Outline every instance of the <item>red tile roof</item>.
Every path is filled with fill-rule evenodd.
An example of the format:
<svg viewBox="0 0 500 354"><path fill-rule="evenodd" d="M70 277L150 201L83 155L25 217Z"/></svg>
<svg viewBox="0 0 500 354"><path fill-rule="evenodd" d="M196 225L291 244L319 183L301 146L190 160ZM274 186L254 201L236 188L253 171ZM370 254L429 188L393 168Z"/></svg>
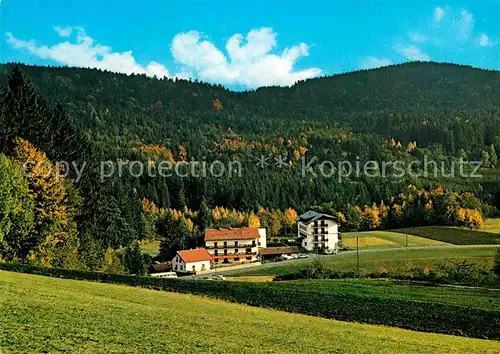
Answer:
<svg viewBox="0 0 500 354"><path fill-rule="evenodd" d="M189 250L177 251L177 253L180 257L185 263L191 263L193 262L208 261L213 259L206 249L202 248L196 248L198 249Z"/></svg>
<svg viewBox="0 0 500 354"><path fill-rule="evenodd" d="M257 228L244 227L246 228L240 228L218 229L207 229L205 232L205 241L233 240L248 239L256 239L260 238L259 232Z"/></svg>

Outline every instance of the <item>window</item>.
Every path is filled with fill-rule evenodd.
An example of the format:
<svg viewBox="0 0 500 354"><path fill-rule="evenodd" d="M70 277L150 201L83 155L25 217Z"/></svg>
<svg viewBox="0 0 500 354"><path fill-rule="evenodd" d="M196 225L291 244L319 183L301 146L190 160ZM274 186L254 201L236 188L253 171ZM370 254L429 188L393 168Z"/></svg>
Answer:
<svg viewBox="0 0 500 354"><path fill-rule="evenodd" d="M214 242L214 247L216 248L218 244L217 242Z"/></svg>
<svg viewBox="0 0 500 354"><path fill-rule="evenodd" d="M251 253L251 248L247 248L246 251L247 254Z"/></svg>
<svg viewBox="0 0 500 354"><path fill-rule="evenodd" d="M318 221L314 221L314 227L317 227L318 225Z"/></svg>
<svg viewBox="0 0 500 354"><path fill-rule="evenodd" d="M223 263L229 263L228 259L226 258L224 258Z"/></svg>
<svg viewBox="0 0 500 354"><path fill-rule="evenodd" d="M192 271L195 272L196 272L196 268L194 264L192 267Z"/></svg>
<svg viewBox="0 0 500 354"><path fill-rule="evenodd" d="M235 248L239 247L238 246L238 241L235 241L234 244Z"/></svg>
<svg viewBox="0 0 500 354"><path fill-rule="evenodd" d="M178 265L175 265L175 270L178 270Z"/></svg>
<svg viewBox="0 0 500 354"><path fill-rule="evenodd" d="M254 239L252 242L252 247L255 247L256 246L256 242Z"/></svg>
<svg viewBox="0 0 500 354"><path fill-rule="evenodd" d="M218 254L218 250L216 250L218 249L214 250L214 255L217 256Z"/></svg>
<svg viewBox="0 0 500 354"><path fill-rule="evenodd" d="M236 248L235 250L235 254L237 254L239 250Z"/></svg>
<svg viewBox="0 0 500 354"><path fill-rule="evenodd" d="M246 260L251 261L252 259L252 257L246 257Z"/></svg>
<svg viewBox="0 0 500 354"><path fill-rule="evenodd" d="M227 242L225 241L223 245L225 246L223 247L227 247Z"/></svg>
<svg viewBox="0 0 500 354"><path fill-rule="evenodd" d="M228 254L227 249L224 249L224 255L227 255Z"/></svg>
<svg viewBox="0 0 500 354"><path fill-rule="evenodd" d="M307 242L304 242L304 246L307 246Z"/></svg>
<svg viewBox="0 0 500 354"><path fill-rule="evenodd" d="M202 264L201 269L203 272L206 268L205 264Z"/></svg>
<svg viewBox="0 0 500 354"><path fill-rule="evenodd" d="M239 257L235 257L234 260L236 262L240 260Z"/></svg>

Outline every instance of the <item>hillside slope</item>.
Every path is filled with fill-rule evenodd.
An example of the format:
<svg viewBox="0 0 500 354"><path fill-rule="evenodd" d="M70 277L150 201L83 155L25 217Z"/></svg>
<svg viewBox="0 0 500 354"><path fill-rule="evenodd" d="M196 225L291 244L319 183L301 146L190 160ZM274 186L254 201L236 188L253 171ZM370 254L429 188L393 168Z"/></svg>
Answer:
<svg viewBox="0 0 500 354"><path fill-rule="evenodd" d="M311 353L324 352L367 353L374 352L417 353L494 353L500 350L499 342L415 332L386 327L339 322L228 303L196 296L184 295L120 286L19 274L0 271L0 304L5 311L0 319L3 330L0 334L0 348L6 352L54 352L59 351L107 353L112 352L142 353L149 352L200 353L256 353L267 352Z"/></svg>
<svg viewBox="0 0 500 354"><path fill-rule="evenodd" d="M99 139L111 138L114 144L122 146L134 141L150 143L166 142L169 138L175 142L187 142L192 153L202 152L195 147L200 144L207 148L225 133L228 126L248 139L288 136L297 138L301 135L308 135L307 130L316 131L317 138L312 145L329 144L317 131L319 122L325 131L340 124L356 131L374 133L407 141L418 140L420 147L440 143L451 154L462 148L474 152L494 142L494 138L500 135L500 115L499 111L500 73L451 64L423 63L417 62L308 80L287 88L271 87L249 92L232 92L222 87L195 82L151 79L144 76L130 76L91 69L20 66L51 101L64 103L78 125ZM14 65L0 65L0 74L4 80ZM213 98L218 99L222 105L214 108ZM190 143L196 136L196 144Z"/></svg>

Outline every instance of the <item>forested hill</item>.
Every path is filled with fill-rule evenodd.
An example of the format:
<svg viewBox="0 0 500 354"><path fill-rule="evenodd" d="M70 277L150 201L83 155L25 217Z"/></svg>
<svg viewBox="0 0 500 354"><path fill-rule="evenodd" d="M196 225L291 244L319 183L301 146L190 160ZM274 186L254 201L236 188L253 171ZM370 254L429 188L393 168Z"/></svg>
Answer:
<svg viewBox="0 0 500 354"><path fill-rule="evenodd" d="M343 230L370 230L403 226L442 225L481 227L483 215L494 215L500 208L500 173L497 153L500 149L500 73L447 64L412 63L402 65L310 80L285 88L263 88L250 92L233 92L222 87L189 81L160 80L134 75L130 76L88 69L38 67L8 64L0 67L0 181L0 259L33 261L44 266L103 270L119 261L113 250L131 244L128 250L142 259L135 240L162 239L162 259L176 250L200 246L205 227L232 227L252 225L267 227L270 235L289 235L297 214L311 209L335 215ZM343 162L351 166L374 162L379 173L384 162L397 162L407 167L403 174L344 173ZM472 178L467 174L454 173L462 159L482 160L481 178ZM424 175L424 166L412 164L427 158L441 167L440 173ZM60 161L72 162L84 172L78 176L76 168L66 177L58 175ZM125 164L125 173L103 173L103 161ZM218 162L225 167L222 174L193 169ZM175 173L158 173L164 160L176 168ZM136 164L149 167L147 173L137 173L131 167ZM325 172L320 168L325 161L330 162ZM230 162L239 162L239 167L232 169ZM315 160L314 168L303 168ZM263 158L268 164L255 162Z"/></svg>
<svg viewBox="0 0 500 354"><path fill-rule="evenodd" d="M20 66L49 101L62 103L78 127L91 136L93 141L108 147L135 147L141 144L156 144L169 145L175 148L182 144L191 156L200 156L227 135L228 128L245 139L267 142L282 137L296 139L306 135L312 147L328 145L332 137L332 132L338 129L369 133L406 142L417 141L420 146L442 145L446 154L457 155L462 147L467 153L479 156L485 147L495 143L495 137L500 137L500 72L484 70L450 64L426 63L415 62L383 68L307 80L288 88L270 87L248 92L233 92L220 86L182 80L158 80L137 75L130 76L91 69ZM4 64L0 69L3 82L7 79L14 64Z"/></svg>

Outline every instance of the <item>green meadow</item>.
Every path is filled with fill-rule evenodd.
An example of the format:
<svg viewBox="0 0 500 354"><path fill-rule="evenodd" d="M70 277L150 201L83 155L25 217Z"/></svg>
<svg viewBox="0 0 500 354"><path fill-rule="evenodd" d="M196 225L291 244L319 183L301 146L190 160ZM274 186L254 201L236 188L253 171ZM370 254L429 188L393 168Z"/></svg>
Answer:
<svg viewBox="0 0 500 354"><path fill-rule="evenodd" d="M6 353L70 352L81 353L154 353L162 352L183 353L363 353L381 352L402 353L499 353L500 342L410 331L397 328L342 322L225 302L198 296L164 292L124 286L45 277L0 271L0 303L2 310L0 340L0 349Z"/></svg>
<svg viewBox="0 0 500 354"><path fill-rule="evenodd" d="M496 251L496 247L459 248L440 247L428 249L414 249L410 248L406 249L389 250L369 250L359 253L359 260L361 273L370 273L383 270L386 271L404 271L416 267L425 267L432 268L444 263L460 262L465 261L476 264L489 270L493 264L494 255ZM301 269L311 262L310 260L301 260L297 261L286 261L273 263L269 263L257 268L243 270L230 275L237 276L249 276L266 275L289 274ZM334 256L320 256L320 258L327 267L342 271L353 271L357 270L357 259L356 252L344 252Z"/></svg>

